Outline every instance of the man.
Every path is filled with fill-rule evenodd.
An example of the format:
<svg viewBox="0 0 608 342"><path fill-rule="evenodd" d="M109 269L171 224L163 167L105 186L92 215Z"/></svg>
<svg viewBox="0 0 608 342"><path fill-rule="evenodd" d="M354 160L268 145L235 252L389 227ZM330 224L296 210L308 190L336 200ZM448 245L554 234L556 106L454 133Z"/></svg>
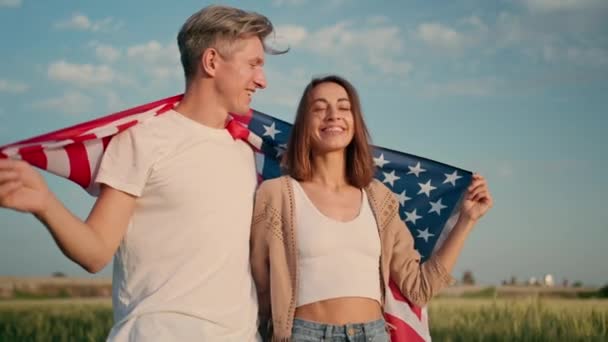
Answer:
<svg viewBox="0 0 608 342"><path fill-rule="evenodd" d="M264 72L265 38L274 30L271 22L263 15L225 6L209 6L192 15L184 24L177 37L186 80L186 90L182 101L174 110L120 133L112 139L103 157L96 181L102 185L100 194L90 214L84 222L69 212L49 190L40 174L26 163L13 160L0 160L0 206L34 214L47 228L64 254L91 273L99 272L114 256L113 301L115 324L107 339L114 341L251 341L259 338L256 333L257 302L249 267L249 234L256 179L253 152L245 142L235 139L224 129L230 113L247 113L254 91L267 87Z"/></svg>

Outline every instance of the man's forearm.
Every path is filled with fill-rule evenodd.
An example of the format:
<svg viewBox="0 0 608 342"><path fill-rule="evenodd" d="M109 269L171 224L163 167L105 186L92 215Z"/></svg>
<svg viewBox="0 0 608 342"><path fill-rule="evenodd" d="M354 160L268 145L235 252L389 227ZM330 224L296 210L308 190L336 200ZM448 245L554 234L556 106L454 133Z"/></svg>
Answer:
<svg viewBox="0 0 608 342"><path fill-rule="evenodd" d="M112 256L112 252L108 250L103 241L94 229L73 214L53 195L49 200L47 209L42 212L35 215L47 228L64 255L82 267L89 272L95 273L103 269Z"/></svg>

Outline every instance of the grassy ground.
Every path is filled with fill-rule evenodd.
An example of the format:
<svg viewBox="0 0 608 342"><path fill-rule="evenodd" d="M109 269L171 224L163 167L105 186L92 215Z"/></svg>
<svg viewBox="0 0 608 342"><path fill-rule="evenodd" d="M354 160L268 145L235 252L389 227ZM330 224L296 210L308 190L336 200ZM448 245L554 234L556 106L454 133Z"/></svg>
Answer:
<svg viewBox="0 0 608 342"><path fill-rule="evenodd" d="M463 298L437 298L429 306L431 330L434 341L608 341L608 300L554 299L542 299L536 298L518 299ZM57 300L12 300L0 301L0 341L104 341L112 324L111 305L108 299L61 299Z"/></svg>
<svg viewBox="0 0 608 342"><path fill-rule="evenodd" d="M535 298L519 299L496 299L443 298L432 301L429 307L431 334L435 341L608 341L608 300L544 299Z"/></svg>

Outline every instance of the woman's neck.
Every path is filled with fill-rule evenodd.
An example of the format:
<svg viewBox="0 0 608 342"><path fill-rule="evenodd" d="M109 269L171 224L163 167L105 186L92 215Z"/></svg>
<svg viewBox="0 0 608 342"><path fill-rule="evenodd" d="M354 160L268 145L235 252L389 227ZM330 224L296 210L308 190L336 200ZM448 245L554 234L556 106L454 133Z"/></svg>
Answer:
<svg viewBox="0 0 608 342"><path fill-rule="evenodd" d="M315 184L320 185L329 190L336 191L349 187L350 185L347 180L346 173L345 157L343 152L335 152L321 155L313 156L312 164L313 170L310 182Z"/></svg>

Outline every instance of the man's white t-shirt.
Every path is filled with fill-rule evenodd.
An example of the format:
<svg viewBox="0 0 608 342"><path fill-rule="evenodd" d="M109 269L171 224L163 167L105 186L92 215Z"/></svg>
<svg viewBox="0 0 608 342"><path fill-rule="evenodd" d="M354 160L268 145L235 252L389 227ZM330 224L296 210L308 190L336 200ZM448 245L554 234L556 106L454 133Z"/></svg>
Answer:
<svg viewBox="0 0 608 342"><path fill-rule="evenodd" d="M128 228L114 257L113 282L113 304L115 324L107 340L114 341L256 341L257 300L249 263L249 240L254 194L257 182L253 151L245 142L233 139L225 129L214 129L198 123L174 111L170 111L122 132L112 139L103 157L96 181L138 197Z"/></svg>

